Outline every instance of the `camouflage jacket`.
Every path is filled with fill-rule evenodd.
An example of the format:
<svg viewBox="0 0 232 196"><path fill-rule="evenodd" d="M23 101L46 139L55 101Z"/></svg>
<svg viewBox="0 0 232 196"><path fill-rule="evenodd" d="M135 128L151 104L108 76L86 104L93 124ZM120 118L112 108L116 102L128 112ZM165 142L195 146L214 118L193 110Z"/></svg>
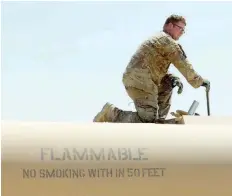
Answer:
<svg viewBox="0 0 232 196"><path fill-rule="evenodd" d="M169 35L162 31L157 34L144 42L140 46L132 57L123 75L123 82L125 86L132 86L137 88L150 90L154 90L154 84L159 86L162 79L168 72L170 64L174 65L186 79L192 87L197 88L201 86L203 82L203 78L194 70L191 64L187 59L187 57L180 44L179 44Z"/></svg>

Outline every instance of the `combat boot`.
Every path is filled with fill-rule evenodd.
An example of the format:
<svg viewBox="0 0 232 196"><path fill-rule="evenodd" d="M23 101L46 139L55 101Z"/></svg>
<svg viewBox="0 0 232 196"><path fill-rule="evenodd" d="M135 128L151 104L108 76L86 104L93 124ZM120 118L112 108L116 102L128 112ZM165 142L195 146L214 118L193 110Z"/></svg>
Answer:
<svg viewBox="0 0 232 196"><path fill-rule="evenodd" d="M136 112L128 111L124 111L115 106L114 105L107 102L103 107L101 111L96 115L93 121L94 122L106 122L123 123L142 123L142 121L138 115L138 113Z"/></svg>
<svg viewBox="0 0 232 196"><path fill-rule="evenodd" d="M103 107L101 111L95 116L93 122L110 122L112 121L111 116L112 112L114 109L114 107L112 103L111 105L108 101Z"/></svg>

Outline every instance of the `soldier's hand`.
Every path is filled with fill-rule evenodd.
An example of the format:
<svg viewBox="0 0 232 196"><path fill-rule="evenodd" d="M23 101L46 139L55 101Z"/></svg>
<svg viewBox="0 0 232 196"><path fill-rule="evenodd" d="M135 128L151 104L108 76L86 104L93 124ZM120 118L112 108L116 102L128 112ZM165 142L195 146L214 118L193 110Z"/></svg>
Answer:
<svg viewBox="0 0 232 196"><path fill-rule="evenodd" d="M172 79L172 86L174 89L177 85L178 89L177 93L180 94L182 93L183 89L183 84L180 80L180 78L176 77L172 77L171 81Z"/></svg>
<svg viewBox="0 0 232 196"><path fill-rule="evenodd" d="M206 91L209 91L210 89L210 84L209 80L205 79L204 79L203 83L204 84L200 85L206 87Z"/></svg>

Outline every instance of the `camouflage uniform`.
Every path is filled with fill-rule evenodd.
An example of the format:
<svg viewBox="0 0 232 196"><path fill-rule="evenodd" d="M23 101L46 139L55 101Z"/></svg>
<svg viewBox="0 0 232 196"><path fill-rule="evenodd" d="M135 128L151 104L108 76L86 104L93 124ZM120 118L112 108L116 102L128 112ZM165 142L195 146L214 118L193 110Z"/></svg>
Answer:
<svg viewBox="0 0 232 196"><path fill-rule="evenodd" d="M175 66L186 79L190 85L196 88L200 87L203 82L203 78L197 74L188 60L181 46L169 35L162 31L144 42L140 46L132 57L123 75L122 81L129 96L134 101L136 112L128 111L124 111L108 103L107 102L99 114L94 118L94 122L125 122L129 123L154 122L161 118L165 119L169 111L172 92L172 85L171 81L172 75L167 73L171 63Z"/></svg>

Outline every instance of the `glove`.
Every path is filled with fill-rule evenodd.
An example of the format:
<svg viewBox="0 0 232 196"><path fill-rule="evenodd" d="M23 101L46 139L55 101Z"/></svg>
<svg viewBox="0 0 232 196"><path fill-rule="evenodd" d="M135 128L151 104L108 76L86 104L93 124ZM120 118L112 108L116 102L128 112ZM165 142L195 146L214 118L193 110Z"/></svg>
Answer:
<svg viewBox="0 0 232 196"><path fill-rule="evenodd" d="M171 80L172 84L172 88L175 88L177 85L178 89L177 93L180 94L182 93L183 89L183 83L179 80L181 79L175 76L172 76Z"/></svg>
<svg viewBox="0 0 232 196"><path fill-rule="evenodd" d="M209 91L210 89L210 82L206 79L204 79L203 83L204 84L200 85L206 87L206 91Z"/></svg>

